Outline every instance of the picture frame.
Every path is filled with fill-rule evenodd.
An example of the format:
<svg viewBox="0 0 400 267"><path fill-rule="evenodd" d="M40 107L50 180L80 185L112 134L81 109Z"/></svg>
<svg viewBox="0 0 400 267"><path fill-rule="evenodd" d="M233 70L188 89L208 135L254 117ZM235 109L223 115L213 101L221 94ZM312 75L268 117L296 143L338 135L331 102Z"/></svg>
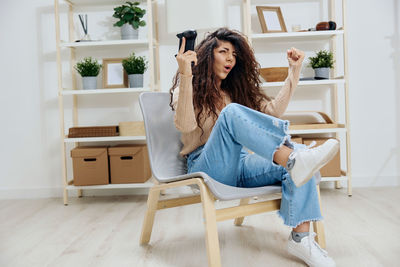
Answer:
<svg viewBox="0 0 400 267"><path fill-rule="evenodd" d="M256 6L258 16L261 26L263 34L264 33L266 33L287 32L287 30L283 17L280 7L270 6Z"/></svg>
<svg viewBox="0 0 400 267"><path fill-rule="evenodd" d="M128 76L124 70L122 64L122 62L123 58L106 58L108 59L103 59L102 68L103 75L102 76L103 88L127 88L128 86Z"/></svg>

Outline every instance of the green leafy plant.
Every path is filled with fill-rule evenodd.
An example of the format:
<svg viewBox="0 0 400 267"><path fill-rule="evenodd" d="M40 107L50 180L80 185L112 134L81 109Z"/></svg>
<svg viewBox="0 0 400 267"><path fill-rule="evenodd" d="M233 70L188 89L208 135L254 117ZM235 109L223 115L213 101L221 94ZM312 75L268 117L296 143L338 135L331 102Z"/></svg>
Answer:
<svg viewBox="0 0 400 267"><path fill-rule="evenodd" d="M329 51L323 50L317 52L315 57L310 57L309 60L309 67L310 65L313 69L320 68L332 68L333 66L334 61L333 58L333 53Z"/></svg>
<svg viewBox="0 0 400 267"><path fill-rule="evenodd" d="M122 63L124 69L127 73L128 75L133 74L142 74L147 70L148 64L145 57L143 56L135 56L135 53L132 53L129 57L123 60Z"/></svg>
<svg viewBox="0 0 400 267"><path fill-rule="evenodd" d="M82 77L95 76L96 76L99 74L101 66L103 65L99 64L97 60L92 58L93 57L85 57L79 62L74 67Z"/></svg>
<svg viewBox="0 0 400 267"><path fill-rule="evenodd" d="M114 26L121 27L125 24L127 23L133 26L134 29L137 29L142 26L142 27L146 25L146 22L143 20L141 20L146 12L147 11L137 6L141 3L137 2L132 2L134 3L127 1L129 2L126 2L127 5L124 4L115 8L114 7L114 12L113 17L114 17L120 20L114 24Z"/></svg>

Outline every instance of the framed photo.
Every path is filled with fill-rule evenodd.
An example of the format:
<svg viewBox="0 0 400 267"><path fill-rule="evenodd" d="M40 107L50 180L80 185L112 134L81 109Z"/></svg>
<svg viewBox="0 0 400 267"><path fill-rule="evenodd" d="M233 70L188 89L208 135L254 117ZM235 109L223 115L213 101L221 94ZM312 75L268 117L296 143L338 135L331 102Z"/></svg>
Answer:
<svg viewBox="0 0 400 267"><path fill-rule="evenodd" d="M123 58L112 58L108 59L103 59L102 68L103 76L103 88L127 88L128 86L128 77L126 73L123 68L122 63Z"/></svg>
<svg viewBox="0 0 400 267"><path fill-rule="evenodd" d="M262 6L256 6L258 16L261 26L263 34L264 33L284 32L288 32L287 31L285 24L280 7Z"/></svg>

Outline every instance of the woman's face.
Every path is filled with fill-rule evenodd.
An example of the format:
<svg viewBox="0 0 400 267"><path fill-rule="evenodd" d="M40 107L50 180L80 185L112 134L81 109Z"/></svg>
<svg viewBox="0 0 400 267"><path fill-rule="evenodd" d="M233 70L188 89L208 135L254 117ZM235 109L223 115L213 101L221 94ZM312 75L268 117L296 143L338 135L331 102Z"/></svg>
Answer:
<svg viewBox="0 0 400 267"><path fill-rule="evenodd" d="M214 57L213 70L218 80L224 80L228 75L235 65L236 63L236 52L233 45L229 42L225 41L219 41L219 45L218 47L214 49Z"/></svg>

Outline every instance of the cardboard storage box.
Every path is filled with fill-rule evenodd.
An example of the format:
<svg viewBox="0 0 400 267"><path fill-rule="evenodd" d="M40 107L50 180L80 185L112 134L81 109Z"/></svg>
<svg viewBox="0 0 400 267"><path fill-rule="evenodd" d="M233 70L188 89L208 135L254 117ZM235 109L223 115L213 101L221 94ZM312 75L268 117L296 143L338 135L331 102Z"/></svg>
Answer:
<svg viewBox="0 0 400 267"><path fill-rule="evenodd" d="M120 145L122 146L110 147L108 148L108 152L110 159L110 176L112 184L129 183L142 183L146 181L151 177L151 173L147 149L147 145Z"/></svg>
<svg viewBox="0 0 400 267"><path fill-rule="evenodd" d="M109 184L107 148L108 147L78 147L71 150L71 154L73 165L74 185L100 185Z"/></svg>
<svg viewBox="0 0 400 267"><path fill-rule="evenodd" d="M320 170L321 176L324 177L337 177L341 176L340 159L340 151L338 151L334 158L322 168ZM316 141L316 147L323 144L325 141L329 139L330 138L303 138L303 142L305 145L309 145L312 141Z"/></svg>
<svg viewBox="0 0 400 267"><path fill-rule="evenodd" d="M120 136L145 136L145 132L144 123L143 121L132 121L130 122L120 122L119 125L119 132Z"/></svg>

